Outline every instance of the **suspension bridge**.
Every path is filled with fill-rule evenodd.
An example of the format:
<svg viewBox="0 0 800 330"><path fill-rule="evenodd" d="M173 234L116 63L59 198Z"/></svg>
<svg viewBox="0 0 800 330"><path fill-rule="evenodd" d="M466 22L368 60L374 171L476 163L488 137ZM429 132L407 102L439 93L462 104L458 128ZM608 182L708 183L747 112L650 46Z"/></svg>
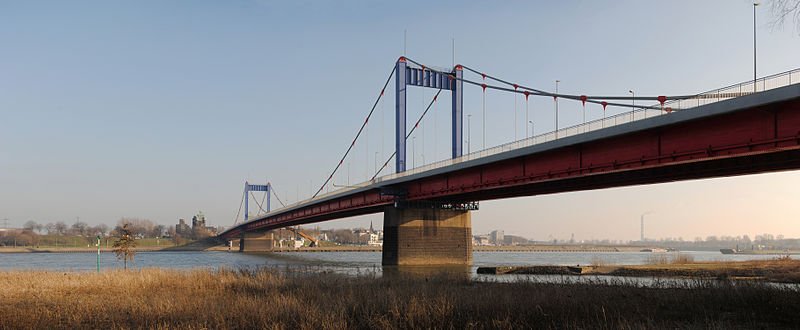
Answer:
<svg viewBox="0 0 800 330"><path fill-rule="evenodd" d="M270 185L245 185L244 198L249 200L253 191L265 192L266 202L257 203L261 213L251 219L245 206L244 220L219 235L238 244L240 251L264 251L272 248L271 230L353 216L377 213L384 213L383 265L470 264L472 259L471 211L477 210L480 201L565 192L797 169L800 163L800 69L769 76L693 95L620 96L574 95L536 89L462 65L446 70L435 68L401 56L396 62L365 120L331 173L312 197L274 210L270 210L269 195L276 196ZM464 122L463 99L467 87L483 94L482 115L486 118L485 96L488 91L518 95L527 101L532 97L553 98L555 115L554 130L529 137L526 124L526 137L485 149L464 153ZM324 192L334 186L332 180L340 171L364 132L380 101L385 98L394 77L394 151L367 181ZM407 141L422 122L443 91L451 96L450 127L451 153L448 159L415 167L407 161ZM413 87L435 90L432 99L411 128L407 127L407 90ZM583 108L583 122L561 128L558 118L558 101L579 102ZM586 121L586 106L603 109L602 119ZM632 110L606 116L607 107L628 108ZM651 101L651 106L631 105L627 101Z"/></svg>

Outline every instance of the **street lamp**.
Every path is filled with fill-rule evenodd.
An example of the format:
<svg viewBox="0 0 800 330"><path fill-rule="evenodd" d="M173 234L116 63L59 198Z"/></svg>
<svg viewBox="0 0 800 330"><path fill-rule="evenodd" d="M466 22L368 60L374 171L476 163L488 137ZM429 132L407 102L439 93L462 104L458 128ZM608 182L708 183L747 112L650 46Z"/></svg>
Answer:
<svg viewBox="0 0 800 330"><path fill-rule="evenodd" d="M753 48L753 53L754 57L753 61L754 71L754 76L753 74L754 79L753 84L754 82L754 94L756 91L756 82L757 78L756 63L757 54L756 49L757 44L756 41L756 8L759 4L758 2L754 2L753 5L753 41L754 39Z"/></svg>
<svg viewBox="0 0 800 330"><path fill-rule="evenodd" d="M415 142L416 136L412 137L412 168L416 167L415 158Z"/></svg>
<svg viewBox="0 0 800 330"><path fill-rule="evenodd" d="M631 121L635 120L634 119L635 103L635 95L634 91L630 90L629 89L629 93L632 94L632 104L631 117Z"/></svg>
<svg viewBox="0 0 800 330"><path fill-rule="evenodd" d="M529 120L528 123L530 124L531 130L530 136L533 137L535 136L535 127L533 122Z"/></svg>
<svg viewBox="0 0 800 330"><path fill-rule="evenodd" d="M375 152L374 163L374 171L377 176L377 164L378 156L379 152L377 151Z"/></svg>
<svg viewBox="0 0 800 330"><path fill-rule="evenodd" d="M467 116L468 120L467 139L467 148L468 146L467 154L471 153L471 114L468 114Z"/></svg>
<svg viewBox="0 0 800 330"><path fill-rule="evenodd" d="M555 136L557 139L558 135L558 96L557 98L558 90L558 85L560 81L561 80L556 80L555 83L555 94L554 98L555 104Z"/></svg>

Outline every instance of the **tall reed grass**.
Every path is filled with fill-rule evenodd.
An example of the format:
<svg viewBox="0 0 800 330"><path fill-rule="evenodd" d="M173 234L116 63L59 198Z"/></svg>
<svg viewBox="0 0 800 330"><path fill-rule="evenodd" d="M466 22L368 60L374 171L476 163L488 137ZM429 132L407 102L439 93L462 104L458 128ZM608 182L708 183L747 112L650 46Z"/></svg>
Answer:
<svg viewBox="0 0 800 330"><path fill-rule="evenodd" d="M800 307L797 290L787 287L742 283L732 285L688 284L684 287L645 288L611 283L491 283L473 282L464 277L436 276L348 276L326 273L295 273L275 269L203 271L178 271L148 269L139 271L108 271L99 273L49 272L0 272L0 328L50 329L55 328L265 328L273 329L424 328L474 329L485 328L669 328L794 327L800 324Z"/></svg>

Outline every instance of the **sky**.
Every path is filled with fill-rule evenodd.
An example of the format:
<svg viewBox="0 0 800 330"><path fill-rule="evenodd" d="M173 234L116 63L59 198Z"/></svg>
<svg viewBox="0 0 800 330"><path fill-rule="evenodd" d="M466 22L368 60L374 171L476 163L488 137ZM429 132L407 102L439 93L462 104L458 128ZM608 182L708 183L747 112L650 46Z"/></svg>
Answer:
<svg viewBox="0 0 800 330"><path fill-rule="evenodd" d="M753 79L753 2L735 0L677 1L224 1L0 1L0 218L18 227L28 220L44 223L57 221L113 224L122 217L146 218L167 225L202 211L211 225L231 226L238 212L244 182L271 182L284 203L306 198L323 183L355 135L398 57L404 55L430 66L446 68L457 62L521 84L552 91L559 79L559 92L576 94L645 95L691 94ZM684 237L771 233L800 238L800 172L777 173L569 193L484 202L471 218L475 235L496 229L534 239L638 239L640 214L647 212L646 237ZM525 137L524 99L492 92L486 94L487 122L481 121L482 95L479 87L465 90L465 114L471 115L468 129L473 151L484 146L488 147ZM385 93L367 130L332 182L340 186L363 181L392 153L393 91ZM800 68L800 36L793 25L775 26L768 2L757 8L758 76ZM441 97L414 136L409 158L420 166L449 156L448 97ZM527 105L535 135L554 129L553 99L531 99ZM419 117L434 90L413 89L408 93L409 122ZM382 225L380 214L320 223L321 228ZM560 102L560 128L582 121L580 102ZM603 111L587 106L587 120L599 118ZM628 110L609 108L609 115Z"/></svg>

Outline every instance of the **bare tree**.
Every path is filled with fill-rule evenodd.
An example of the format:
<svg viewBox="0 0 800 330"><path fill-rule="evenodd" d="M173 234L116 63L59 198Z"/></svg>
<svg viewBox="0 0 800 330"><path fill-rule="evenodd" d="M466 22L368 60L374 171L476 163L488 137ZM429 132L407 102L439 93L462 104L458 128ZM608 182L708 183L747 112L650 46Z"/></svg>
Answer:
<svg viewBox="0 0 800 330"><path fill-rule="evenodd" d="M773 27L782 26L787 20L791 19L799 34L800 32L800 0L771 0L771 10L774 17L773 21L770 23Z"/></svg>
<svg viewBox="0 0 800 330"><path fill-rule="evenodd" d="M101 223L95 227L96 232L100 235L102 236L106 236L109 232L109 228L108 225L104 224Z"/></svg>
<svg viewBox="0 0 800 330"><path fill-rule="evenodd" d="M55 224L53 223L47 223L44 227L47 232L48 235L51 235L56 233L55 226Z"/></svg>
<svg viewBox="0 0 800 330"><path fill-rule="evenodd" d="M55 233L59 235L63 235L66 234L68 227L63 221L59 221L55 223L54 227Z"/></svg>
<svg viewBox="0 0 800 330"><path fill-rule="evenodd" d="M32 220L29 220L25 222L23 226L23 229L32 231L36 229L37 225L37 223L36 222Z"/></svg>
<svg viewBox="0 0 800 330"><path fill-rule="evenodd" d="M113 245L113 250L117 258L124 261L124 269L127 269L127 264L128 260L133 260L136 252L135 251L136 243L128 224L123 224L123 226L117 230L117 239Z"/></svg>
<svg viewBox="0 0 800 330"><path fill-rule="evenodd" d="M154 226L150 235L155 238L159 238L162 237L163 234L166 229L167 228L163 225L159 225L161 224Z"/></svg>
<svg viewBox="0 0 800 330"><path fill-rule="evenodd" d="M132 235L137 236L141 236L143 237L150 234L153 230L154 224L151 220L146 219L132 218L123 218L118 221L117 229L121 228L123 225L128 224L131 231Z"/></svg>
<svg viewBox="0 0 800 330"><path fill-rule="evenodd" d="M71 230L74 235L86 236L86 235L88 231L88 224L78 221L71 226Z"/></svg>

